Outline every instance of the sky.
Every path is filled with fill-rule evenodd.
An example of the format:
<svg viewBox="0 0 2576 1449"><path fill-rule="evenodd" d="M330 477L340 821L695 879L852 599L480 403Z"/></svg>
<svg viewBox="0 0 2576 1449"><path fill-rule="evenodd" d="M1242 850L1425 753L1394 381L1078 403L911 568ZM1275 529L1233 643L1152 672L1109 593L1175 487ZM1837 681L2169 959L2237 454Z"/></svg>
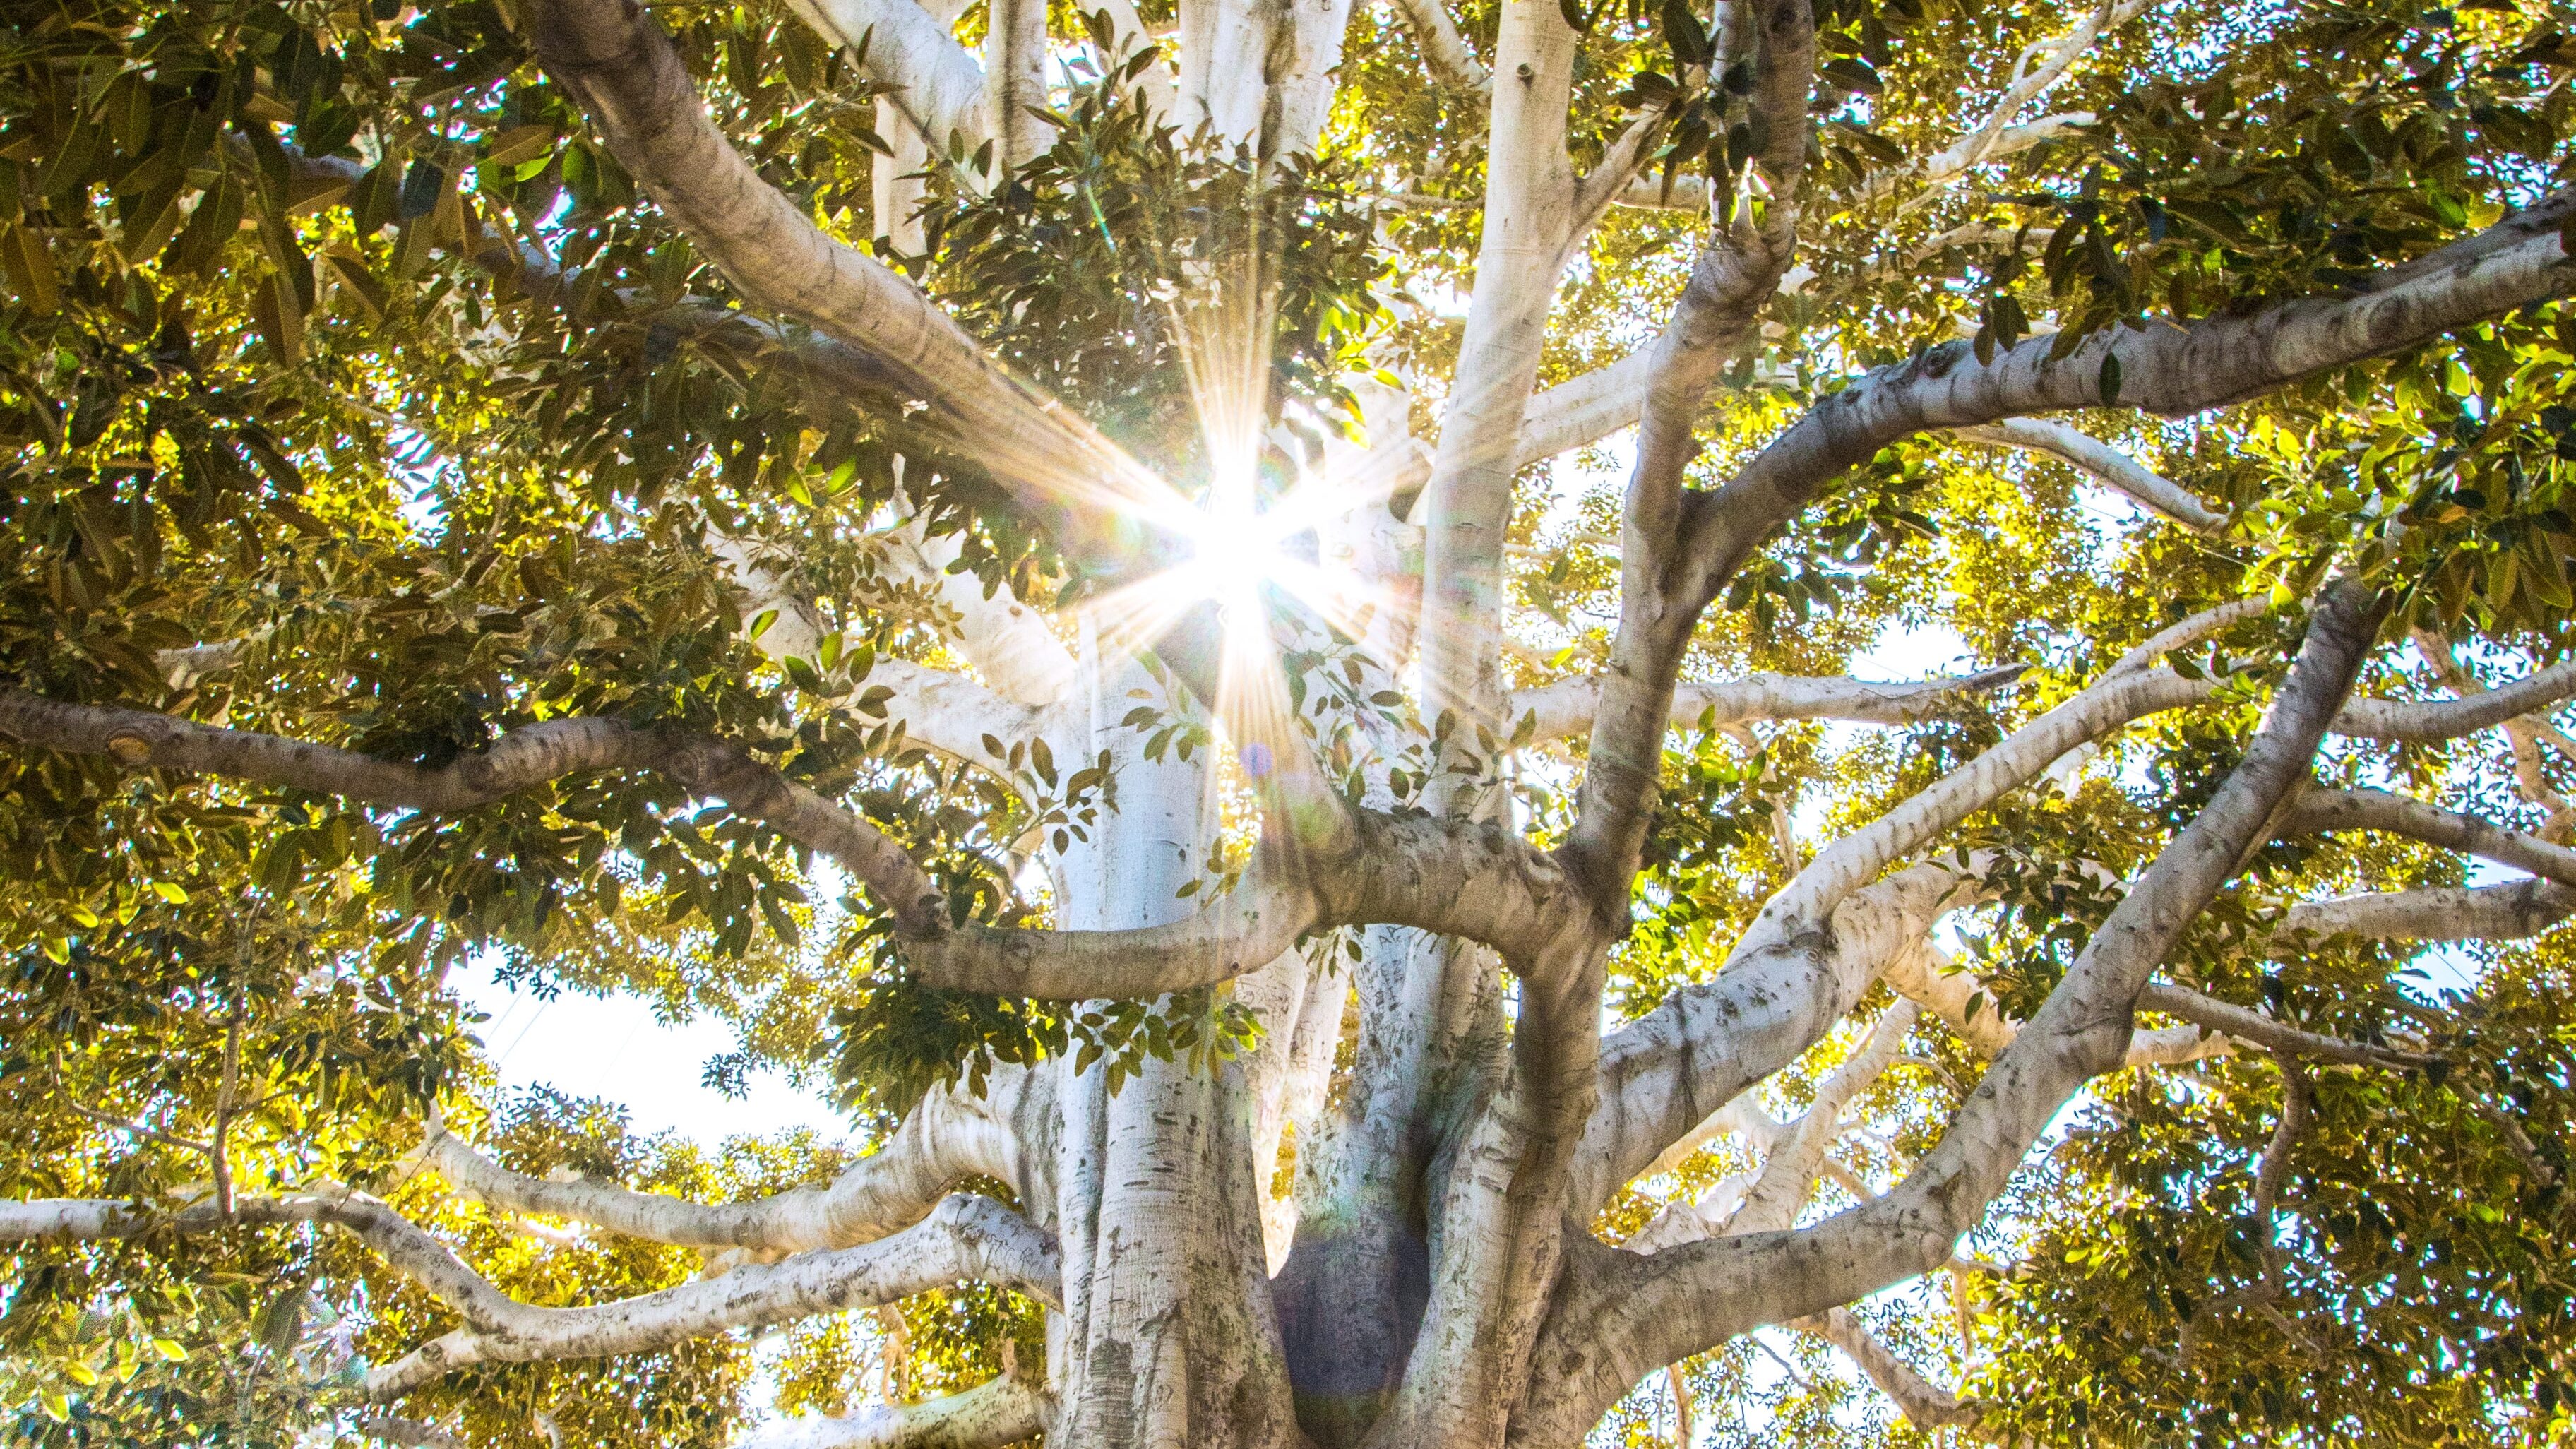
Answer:
<svg viewBox="0 0 2576 1449"><path fill-rule="evenodd" d="M458 986L467 1001L491 1018L477 1028L506 1090L545 1085L572 1096L607 1098L626 1107L632 1129L646 1133L670 1130L709 1144L733 1135L774 1133L802 1126L835 1137L847 1134L847 1123L818 1096L799 1091L774 1071L755 1074L743 1099L729 1099L701 1081L706 1062L736 1046L730 1029L713 1019L665 1025L642 999L624 992L600 999L564 990L550 1001L497 981L486 964L458 973Z"/></svg>

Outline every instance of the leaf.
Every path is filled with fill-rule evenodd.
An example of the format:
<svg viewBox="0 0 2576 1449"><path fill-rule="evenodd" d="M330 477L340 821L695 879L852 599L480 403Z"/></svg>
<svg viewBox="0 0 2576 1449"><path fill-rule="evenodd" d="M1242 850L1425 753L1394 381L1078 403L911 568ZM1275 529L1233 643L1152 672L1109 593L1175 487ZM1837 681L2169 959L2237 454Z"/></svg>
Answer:
<svg viewBox="0 0 2576 1449"><path fill-rule="evenodd" d="M50 253L43 240L24 224L12 222L0 230L0 271L4 271L12 290L39 316L50 316L59 311L61 303L60 286Z"/></svg>
<svg viewBox="0 0 2576 1449"><path fill-rule="evenodd" d="M483 160L497 166L512 166L550 152L555 144L556 132L552 124L531 124L508 128L493 136Z"/></svg>

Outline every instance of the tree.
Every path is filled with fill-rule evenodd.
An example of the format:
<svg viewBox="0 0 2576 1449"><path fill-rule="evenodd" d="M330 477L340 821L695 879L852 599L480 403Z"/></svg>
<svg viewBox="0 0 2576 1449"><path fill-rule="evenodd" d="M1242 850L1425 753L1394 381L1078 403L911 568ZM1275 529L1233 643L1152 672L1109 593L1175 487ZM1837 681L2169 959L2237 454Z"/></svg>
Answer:
<svg viewBox="0 0 2576 1449"><path fill-rule="evenodd" d="M4 912L1 1388L17 1443L283 1443L316 1429L400 1443L1515 1445L1611 1442L2544 1443L2569 1433L2570 846L2572 466L2568 17L2554 6L1749 0L1661 4L925 3L12 3L0 159ZM545 990L629 989L738 1027L717 1079L780 1066L850 1107L860 1142L644 1139L606 1102L499 1092L446 975L471 961ZM1981 667L1894 684L1850 676L1890 627L1956 638ZM756 1372L785 1418L746 1420Z"/></svg>

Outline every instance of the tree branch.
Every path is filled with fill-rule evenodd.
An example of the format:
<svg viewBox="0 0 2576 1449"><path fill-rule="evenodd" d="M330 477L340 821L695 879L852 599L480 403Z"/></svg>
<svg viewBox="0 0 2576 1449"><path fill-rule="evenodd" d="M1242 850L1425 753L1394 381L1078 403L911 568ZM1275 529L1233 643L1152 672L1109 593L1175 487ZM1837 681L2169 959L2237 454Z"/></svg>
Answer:
<svg viewBox="0 0 2576 1449"><path fill-rule="evenodd" d="M2428 803L2378 790L2331 790L2311 788L2299 795L2285 811L2277 834L2288 835L2357 829L2383 831L2495 861L2563 885L2576 885L2576 850L2554 845L2533 836Z"/></svg>
<svg viewBox="0 0 2576 1449"><path fill-rule="evenodd" d="M1840 1307L1791 1321L1782 1326L1823 1339L1846 1354L1882 1393L1890 1399L1910 1426L1927 1430L1945 1427L1973 1427L1982 1416L1982 1404L1962 1400L1923 1377L1847 1310Z"/></svg>
<svg viewBox="0 0 2576 1449"><path fill-rule="evenodd" d="M1957 1241L2009 1179L2031 1144L2082 1083L2122 1062L2135 1002L2157 964L2266 832L2278 808L2306 779L2317 744L2354 680L2388 606L2384 598L2349 580L2331 585L2312 618L2303 647L2245 757L2199 814L2157 858L2094 935L2045 1004L1988 1072L1937 1146L1889 1194L1800 1232L1717 1239L1618 1264L1619 1254L1597 1255L1554 1312L1541 1373L1561 1369L1568 1383L1515 1425L1523 1442L1554 1442L1569 1424L1584 1425L1648 1371L1765 1321L1822 1311L1947 1262Z"/></svg>
<svg viewBox="0 0 2576 1449"><path fill-rule="evenodd" d="M1048 1431L1054 1419L1054 1402L1044 1391L1007 1374L972 1388L917 1403L870 1406L845 1415L794 1418L753 1434L741 1442L738 1449L992 1449L1037 1438Z"/></svg>
<svg viewBox="0 0 2576 1449"><path fill-rule="evenodd" d="M1654 363L1654 348L1642 348L1614 362L1536 392L1526 406L1512 467L1515 471L1597 441L1636 423L1642 412Z"/></svg>
<svg viewBox="0 0 2576 1449"><path fill-rule="evenodd" d="M1208 985L1256 971L1310 932L1342 925L1398 924L1484 943L1517 960L1585 926L1560 863L1500 824L1404 817L1354 809L1345 844L1321 852L1303 853L1290 832L1266 832L1242 878L1191 917L1168 925L1109 931L1029 931L969 926L905 947L904 958L925 981L948 989L1061 1000L1149 996Z"/></svg>
<svg viewBox="0 0 2576 1449"><path fill-rule="evenodd" d="M2227 521L2184 488L2147 469L2121 451L2061 423L2046 420L2015 418L1988 425L1959 428L1956 435L1974 442L2032 452L2060 459L2152 512L2194 532L2209 534L2221 530Z"/></svg>
<svg viewBox="0 0 2576 1449"><path fill-rule="evenodd" d="M1624 903L1652 813L1672 692L1704 599L1682 596L1673 587L1676 564L1686 559L1684 470L1698 450L1693 424L1725 361L1750 330L1795 256L1801 185L1812 126L1808 113L1817 57L1814 14L1805 0L1756 0L1752 6L1759 51L1749 100L1763 144L1751 160L1767 198L1745 203L1730 229L1711 235L1654 350L1646 404L1622 516L1620 622L1612 644L1608 685L1596 712L1577 819L1564 848L1596 886L1603 904Z"/></svg>
<svg viewBox="0 0 2576 1449"><path fill-rule="evenodd" d="M1847 1013L1869 984L1900 952L1920 950L1931 924L1960 898L1961 878L1945 867L1916 866L1849 894L1821 926L1781 944L1737 948L1713 979L1675 992L1656 1009L1607 1037L1601 1049L1599 1094L1575 1157L1571 1212L1585 1216L1759 1081L1793 1061Z"/></svg>
<svg viewBox="0 0 2576 1449"><path fill-rule="evenodd" d="M2336 721L2338 734L2397 741L2429 742L2452 738L2500 725L2547 708L2576 694L2576 659L2545 668L2516 682L2454 700L2417 702L2359 698L2349 702Z"/></svg>
<svg viewBox="0 0 2576 1449"><path fill-rule="evenodd" d="M940 1086L925 1095L874 1153L851 1166L827 1186L800 1188L744 1203L706 1204L589 1181L555 1182L504 1169L449 1132L434 1114L426 1132L420 1157L462 1195L506 1210L583 1222L645 1240L692 1247L788 1254L874 1242L924 1219L958 1181L981 1173L1021 1187L1028 1182L1013 1121L1028 1085L1026 1071L1005 1066L992 1073L982 1098L969 1098L961 1085Z"/></svg>
<svg viewBox="0 0 2576 1449"><path fill-rule="evenodd" d="M890 97L926 142L933 157L947 156L952 135L962 138L969 153L993 133L983 106L983 70L929 7L911 0L789 0L790 7L817 32L865 55L865 70L879 81L897 88Z"/></svg>
<svg viewBox="0 0 2576 1449"><path fill-rule="evenodd" d="M2528 879L2495 886L2421 888L2394 892L2361 894L2293 905L2281 918L2274 937L2349 935L2366 939L2431 941L2527 938L2550 929L2576 912L2576 891L2545 879Z"/></svg>
<svg viewBox="0 0 2576 1449"><path fill-rule="evenodd" d="M1134 540L1115 538L1114 507L1153 504L1170 491L1081 419L1012 379L967 333L898 272L826 236L795 203L759 177L708 116L672 43L644 9L621 0L533 0L526 27L541 64L584 104L619 162L753 303L797 317L875 360L926 411L915 421L934 425L946 445L977 461L1075 557L1113 572L1140 564ZM919 8L884 0L888 8L923 16Z"/></svg>
<svg viewBox="0 0 2576 1449"><path fill-rule="evenodd" d="M212 774L396 808L445 813L467 810L567 775L613 769L651 769L770 826L791 841L829 856L869 887L908 931L937 929L941 894L902 850L860 816L759 764L738 744L709 736L633 727L620 720L588 718L550 720L508 731L485 750L436 769L389 761L338 748L184 721L161 714L109 706L72 705L0 687L0 734L24 744L110 758L126 769L153 768Z"/></svg>
<svg viewBox="0 0 2576 1449"><path fill-rule="evenodd" d="M377 1400L400 1396L458 1368L478 1363L615 1355L645 1351L739 1327L758 1327L900 1300L933 1288L973 1279L1008 1286L1053 1305L1061 1302L1060 1269L1052 1239L990 1197L951 1195L922 1223L873 1244L797 1255L775 1264L740 1267L720 1276L602 1305L555 1309L517 1304L468 1271L469 1283L427 1284L464 1317L468 1326L442 1336L368 1375L367 1392Z"/></svg>
<svg viewBox="0 0 2576 1449"><path fill-rule="evenodd" d="M1004 1284L1054 1304L1059 1296L1055 1247L1048 1237L995 1199L960 1195L948 1198L923 1222L879 1243L795 1257L604 1305L561 1309L533 1307L513 1300L457 1258L450 1248L376 1199L339 1187L285 1197L241 1199L228 1214L211 1201L160 1214L112 1200L54 1199L0 1201L0 1240L53 1242L129 1238L162 1231L193 1234L244 1224L328 1223L353 1233L389 1265L457 1311L467 1325L368 1375L367 1394L379 1400L400 1396L453 1368L475 1363L631 1353L723 1331L902 1299L933 1287L970 1279Z"/></svg>
<svg viewBox="0 0 2576 1449"><path fill-rule="evenodd" d="M2427 1055L2354 1042L2297 1029L2248 1008L2236 1006L2183 987L2152 982L2140 991L2138 1009L2162 1012L2250 1044L2285 1053L2350 1064L2399 1068L2422 1067L2435 1059Z"/></svg>
<svg viewBox="0 0 2576 1449"><path fill-rule="evenodd" d="M1965 340L1938 346L1908 361L1878 370L1822 400L1717 491L1693 494L1681 524L1690 564L1686 598L1703 606L1762 541L1829 482L1892 443L1923 430L1993 423L2012 416L2115 405L2174 417L2248 398L2314 373L2404 349L2528 302L2563 294L2575 282L2557 228L2576 215L2576 191L2566 189L2480 233L2380 276L2359 295L2297 299L2247 315L2218 315L2189 324L2149 323L2142 332L2119 325L2094 333L2062 358L2052 358L2055 336L2034 337L1981 363Z"/></svg>
<svg viewBox="0 0 2576 1449"><path fill-rule="evenodd" d="M2120 674L2146 669L2164 655L2186 648L2243 621L2258 617L2269 611L2268 600L2246 599L2223 604L2188 617L2162 630L2121 656L2105 674Z"/></svg>
<svg viewBox="0 0 2576 1449"><path fill-rule="evenodd" d="M1958 710L1980 695L2011 684L2025 672L2027 666L2008 666L1955 677L1907 682L1879 682L1840 677L1806 677L1760 674L1722 683L1682 683L1674 692L1669 721L1673 728L1695 729L1708 719L1716 726L1793 719L1833 719L1890 725L1914 724ZM1601 676L1586 676L1515 692L1509 697L1507 718L1516 728L1522 719L1535 717L1532 743L1545 743L1583 732L1590 724L1604 686Z"/></svg>
<svg viewBox="0 0 2576 1449"><path fill-rule="evenodd" d="M1443 0L1397 0L1396 8L1414 33L1420 53L1431 76L1439 83L1482 96L1490 96L1493 83L1490 71L1471 53Z"/></svg>

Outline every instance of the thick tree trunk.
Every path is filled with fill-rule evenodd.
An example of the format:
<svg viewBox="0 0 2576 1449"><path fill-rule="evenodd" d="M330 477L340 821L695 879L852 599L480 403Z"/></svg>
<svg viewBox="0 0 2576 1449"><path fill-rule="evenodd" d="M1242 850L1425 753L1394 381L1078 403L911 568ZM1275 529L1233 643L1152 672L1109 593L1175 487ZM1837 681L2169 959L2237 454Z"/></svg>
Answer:
<svg viewBox="0 0 2576 1449"><path fill-rule="evenodd" d="M1113 1094L1103 1062L1078 1073L1070 1056L1056 1067L1063 1114L1054 1220L1065 1258L1065 1312L1055 1323L1050 1348L1061 1407L1052 1442L1091 1446L1188 1446L1192 1449L1288 1449L1298 1443L1268 1280L1260 1185L1253 1171L1254 1100L1241 1065L1149 1060ZM1207 870L1206 850L1213 837L1207 759L1142 759L1140 732L1121 723L1137 690L1160 692L1132 663L1101 667L1094 657L1085 667L1087 759L1107 749L1118 767L1118 803L1064 859L1057 874L1059 925L1071 929L1115 929L1163 923L1187 915L1193 902L1175 893Z"/></svg>
<svg viewBox="0 0 2576 1449"><path fill-rule="evenodd" d="M1474 948L1405 928L1375 927L1365 932L1359 976L1360 1028L1350 1096L1301 1161L1297 1240L1275 1286L1299 1418L1321 1449L1355 1444L1392 1399L1410 1356L1429 1297L1430 1177L1445 1142L1443 1108L1468 1082L1460 1058L1480 1041L1500 1046L1495 974Z"/></svg>

